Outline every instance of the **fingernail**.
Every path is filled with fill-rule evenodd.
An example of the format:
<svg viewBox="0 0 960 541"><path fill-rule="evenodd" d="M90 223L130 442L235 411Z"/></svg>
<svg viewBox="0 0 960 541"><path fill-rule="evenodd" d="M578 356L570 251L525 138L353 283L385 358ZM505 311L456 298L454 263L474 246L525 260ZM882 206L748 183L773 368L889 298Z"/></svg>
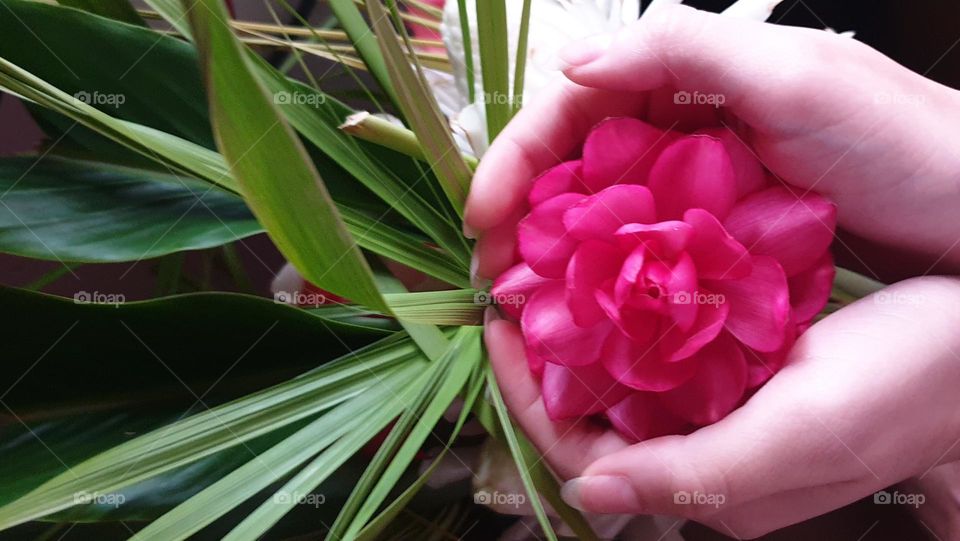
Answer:
<svg viewBox="0 0 960 541"><path fill-rule="evenodd" d="M462 227L463 235L467 238L472 240L476 240L476 233L474 229L468 225L466 221L464 221Z"/></svg>
<svg viewBox="0 0 960 541"><path fill-rule="evenodd" d="M564 484L561 490L562 499L570 506L581 511L594 511L603 512L603 509L584 509L582 496L585 489L594 494L601 495L601 502L615 502L618 509L639 509L640 507L634 489L626 478L618 476L601 476L595 476L574 478ZM601 507L607 507L607 503L601 503Z"/></svg>
<svg viewBox="0 0 960 541"><path fill-rule="evenodd" d="M484 314L483 323L486 328L491 322L501 319L495 307L491 306L485 309Z"/></svg>
<svg viewBox="0 0 960 541"><path fill-rule="evenodd" d="M563 70L570 67L582 66L594 61L604 54L608 49L612 42L613 34L599 34L573 43L566 46L558 53L558 64L557 68Z"/></svg>
<svg viewBox="0 0 960 541"><path fill-rule="evenodd" d="M490 280L483 278L478 275L479 263L478 254L475 249L471 256L470 269L470 276L471 284L474 289L483 290L490 286Z"/></svg>

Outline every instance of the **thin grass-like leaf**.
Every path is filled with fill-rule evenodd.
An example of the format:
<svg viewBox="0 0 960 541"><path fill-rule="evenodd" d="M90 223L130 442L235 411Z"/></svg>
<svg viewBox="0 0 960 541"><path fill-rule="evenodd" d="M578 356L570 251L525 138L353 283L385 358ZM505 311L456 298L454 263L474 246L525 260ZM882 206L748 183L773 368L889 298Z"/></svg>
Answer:
<svg viewBox="0 0 960 541"><path fill-rule="evenodd" d="M329 4L341 25L352 41L357 51L364 60L369 70L383 90L389 95L394 105L398 104L397 92L393 85L393 81L389 74L385 60L376 38L353 0L329 0ZM374 20L374 25L378 22Z"/></svg>
<svg viewBox="0 0 960 541"><path fill-rule="evenodd" d="M524 88L525 72L527 56L527 48L531 10L531 0L525 0L522 9L516 56L512 98L511 101L512 107L511 116L519 110L522 104L524 95Z"/></svg>
<svg viewBox="0 0 960 541"><path fill-rule="evenodd" d="M505 0L479 0L476 4L479 44L486 116L488 132L488 139L491 143L509 121L512 109L509 91L509 63L506 8Z"/></svg>
<svg viewBox="0 0 960 541"><path fill-rule="evenodd" d="M459 152L445 118L440 111L435 99L424 79L409 63L403 49L402 42L393 27L388 13L378 0L370 0L366 4L382 53L386 60L388 73L394 83L400 107L417 136L446 195L459 215L462 215L472 173Z"/></svg>

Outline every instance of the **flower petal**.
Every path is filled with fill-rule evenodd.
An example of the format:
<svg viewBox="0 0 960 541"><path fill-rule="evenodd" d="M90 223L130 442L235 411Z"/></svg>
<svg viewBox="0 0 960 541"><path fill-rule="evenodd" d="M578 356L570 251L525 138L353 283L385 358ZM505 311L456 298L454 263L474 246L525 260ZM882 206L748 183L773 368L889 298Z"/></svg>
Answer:
<svg viewBox="0 0 960 541"><path fill-rule="evenodd" d="M717 422L733 410L740 402L747 387L747 363L741 350L734 339L727 334L723 334L705 347L695 356L699 362L699 369L693 377L682 385L661 395L661 400L671 411L687 421L699 425L707 425Z"/></svg>
<svg viewBox="0 0 960 541"><path fill-rule="evenodd" d="M751 276L738 280L704 280L704 287L723 295L726 303L730 305L730 310L725 327L738 339L748 346L760 351L768 352L777 350L784 344L786 324L790 315L789 292L785 275L782 268L775 259L765 256L754 256Z"/></svg>
<svg viewBox="0 0 960 541"><path fill-rule="evenodd" d="M696 133L716 138L722 142L732 163L736 187L737 199L741 199L747 195L760 190L766 186L766 171L756 155L738 135L729 128L723 127L721 128L709 128L697 131Z"/></svg>
<svg viewBox="0 0 960 541"><path fill-rule="evenodd" d="M596 301L595 292L604 282L617 275L624 258L621 250L608 243L595 240L588 240L579 245L567 268L566 277L566 298L575 323L582 327L592 326L604 318L604 312Z"/></svg>
<svg viewBox="0 0 960 541"><path fill-rule="evenodd" d="M553 283L538 289L527 302L522 314L521 325L525 341L530 351L538 357L550 362L571 366L583 366L597 361L600 355L600 350L612 326L606 321L590 327L583 328L576 325L565 300L565 287L559 283Z"/></svg>
<svg viewBox="0 0 960 541"><path fill-rule="evenodd" d="M753 389L761 385L782 369L801 329L792 322L788 322L786 339L782 347L772 352L760 352L741 345L748 367L747 389Z"/></svg>
<svg viewBox="0 0 960 541"><path fill-rule="evenodd" d="M514 318L520 319L525 301L539 288L553 281L537 274L525 263L519 263L506 271L497 278L491 290L491 294L502 311Z"/></svg>
<svg viewBox="0 0 960 541"><path fill-rule="evenodd" d="M824 307L828 301L831 293L835 274L835 269L832 255L828 251L811 267L788 279L791 305L793 310L793 318L795 322L806 323L815 317Z"/></svg>
<svg viewBox="0 0 960 541"><path fill-rule="evenodd" d="M701 135L692 135L681 138L665 149L651 169L649 187L654 194L659 220L679 219L689 208L702 208L721 219L727 216L736 199L736 190L733 167L723 143L716 139Z"/></svg>
<svg viewBox="0 0 960 541"><path fill-rule="evenodd" d="M589 193L587 188L582 179L582 160L575 160L562 163L547 170L535 179L528 195L528 200L531 207L535 207L553 197L566 193Z"/></svg>
<svg viewBox="0 0 960 541"><path fill-rule="evenodd" d="M666 361L672 362L687 358L696 353L704 346L715 339L722 330L730 311L729 305L723 302L712 304L706 303L698 305L697 318L689 330L682 329L678 326L670 327L664 332L659 345L661 354ZM719 301L720 297L703 289L688 297L692 302L696 299L714 299Z"/></svg>
<svg viewBox="0 0 960 541"><path fill-rule="evenodd" d="M599 191L609 186L626 183L646 184L650 170L662 150L674 137L670 134L662 131L640 120L632 118L612 118L599 123L588 135L583 148L583 176L588 186L594 191Z"/></svg>
<svg viewBox="0 0 960 541"><path fill-rule="evenodd" d="M563 278L568 261L577 247L577 240L567 234L562 222L562 217L566 209L583 199L581 194L565 193L547 200L534 208L530 213L519 222L517 230L519 251L524 260L537 274L549 278Z"/></svg>
<svg viewBox="0 0 960 541"><path fill-rule="evenodd" d="M580 240L610 238L622 225L637 223L645 224L654 222L656 218L653 196L647 187L630 184L617 184L604 189L571 207L564 213L563 222L569 234Z"/></svg>
<svg viewBox="0 0 960 541"><path fill-rule="evenodd" d="M601 412L613 406L631 393L630 389L616 382L599 363L585 366L567 367L547 362L543 375L542 386L542 395L548 415L554 421L580 417Z"/></svg>
<svg viewBox="0 0 960 541"><path fill-rule="evenodd" d="M672 363L664 362L660 356L658 348L650 344L632 340L621 332L615 331L610 334L604 346L601 358L606 369L620 383L635 389L645 391L665 391L676 387L693 377L698 367L698 362L695 357Z"/></svg>
<svg viewBox="0 0 960 541"><path fill-rule="evenodd" d="M660 259L671 259L684 250L693 234L693 228L685 222L669 220L651 224L644 224L634 223L625 225L616 230L615 236L620 244L628 249L632 249L638 245L643 244Z"/></svg>
<svg viewBox="0 0 960 541"><path fill-rule="evenodd" d="M638 442L657 437L668 435L685 433L689 427L687 422L673 414L660 403L654 393L634 392L628 396L607 411L607 416L613 426L625 437L634 442Z"/></svg>
<svg viewBox="0 0 960 541"><path fill-rule="evenodd" d="M754 255L770 255L778 260L788 276L793 276L813 265L827 249L833 240L836 224L836 206L828 200L815 193L796 195L782 185L756 193L738 202L724 222L725 229Z"/></svg>
<svg viewBox="0 0 960 541"><path fill-rule="evenodd" d="M686 251L693 257L699 277L706 279L739 279L750 275L752 264L750 254L744 246L726 232L718 220L710 213L702 209L689 209L684 214L684 222L692 226L693 233Z"/></svg>

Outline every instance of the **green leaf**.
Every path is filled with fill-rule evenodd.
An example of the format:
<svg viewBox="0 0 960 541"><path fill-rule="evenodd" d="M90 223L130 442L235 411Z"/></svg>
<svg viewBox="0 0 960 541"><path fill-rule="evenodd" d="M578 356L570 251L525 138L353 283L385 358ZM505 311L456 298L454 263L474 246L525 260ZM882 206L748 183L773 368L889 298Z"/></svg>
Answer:
<svg viewBox="0 0 960 541"><path fill-rule="evenodd" d="M75 496L79 491L106 494L145 480L307 418L359 395L379 397L374 390L383 380L421 374L424 366L418 349L410 340L402 337L392 337L282 384L208 410L115 447L46 482L18 500L0 509L0 530L66 509L75 504Z"/></svg>
<svg viewBox="0 0 960 541"><path fill-rule="evenodd" d="M483 84L483 89L485 94L486 114L489 141L492 142L509 121L512 109L509 98L509 63L506 8L504 0L483 0L476 3L477 12L478 36Z"/></svg>
<svg viewBox="0 0 960 541"><path fill-rule="evenodd" d="M90 104L114 117L154 128L212 149L214 145L195 53L190 44L145 28L102 18L79 10L23 0L0 0L0 36L0 56L71 96L84 92ZM127 4L126 0L81 0L83 4L95 5L99 9ZM68 137L76 134L72 129Z"/></svg>
<svg viewBox="0 0 960 541"><path fill-rule="evenodd" d="M390 311L376 287L371 270L345 226L323 182L296 135L274 106L266 90L254 76L242 50L231 30L224 22L226 13L220 0L199 0L200 4L189 15L205 74L216 139L249 205L278 247L307 280L321 287L386 313Z"/></svg>
<svg viewBox="0 0 960 541"><path fill-rule="evenodd" d="M146 26L146 24L133 7L128 0L57 0L60 4L66 6L84 10L104 17L135 25Z"/></svg>
<svg viewBox="0 0 960 541"><path fill-rule="evenodd" d="M219 190L212 190L208 183L149 171L49 157L39 158L0 158L0 193L4 194L0 204L0 251L32 258L98 263L142 260L184 250L197 250L225 244L262 232L262 228L240 198Z"/></svg>
<svg viewBox="0 0 960 541"><path fill-rule="evenodd" d="M521 22L518 39L518 45L516 55L512 100L512 107L511 116L519 110L522 104L524 95L524 88L525 72L527 56L527 48L529 29L531 5L531 0L524 0L521 16Z"/></svg>
<svg viewBox="0 0 960 541"><path fill-rule="evenodd" d="M354 47L363 59L365 64L380 86L391 98L394 103L398 102L391 78L388 73L384 58L377 44L377 40L358 9L353 0L329 0L330 7L338 21L352 41Z"/></svg>
<svg viewBox="0 0 960 541"><path fill-rule="evenodd" d="M458 214L462 216L472 172L463 159L455 143L446 119L441 113L434 97L418 66L411 67L400 40L379 0L372 0L365 3L377 37L377 41L386 60L387 70L396 90L399 106L416 134L444 192ZM410 48L409 39L405 45Z"/></svg>

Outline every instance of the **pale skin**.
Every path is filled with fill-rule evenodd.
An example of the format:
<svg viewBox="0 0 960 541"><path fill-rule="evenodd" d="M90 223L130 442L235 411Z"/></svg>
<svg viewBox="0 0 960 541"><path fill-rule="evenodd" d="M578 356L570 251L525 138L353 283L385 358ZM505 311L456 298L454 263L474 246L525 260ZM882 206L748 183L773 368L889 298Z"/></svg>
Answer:
<svg viewBox="0 0 960 541"><path fill-rule="evenodd" d="M520 204L536 174L563 160L596 122L610 115L644 116L650 104L675 88L723 95L735 130L779 179L800 189L814 189L838 203L840 227L872 241L921 253L930 260L960 267L960 152L955 142L960 119L960 93L917 75L861 43L824 32L732 19L671 5L656 9L608 42L592 40L563 51L568 81L525 107L490 148L477 171L467 207L467 228L479 237L476 272L492 279L510 265ZM903 480L926 475L936 465L960 460L960 411L956 400L960 377L960 279L928 276L907 280L849 306L816 324L796 343L787 366L741 408L721 421L687 436L670 436L630 445L617 434L585 421L554 423L547 418L538 387L526 365L519 326L498 318L488 322L485 341L506 401L516 420L565 481L564 498L582 510L600 513L664 514L692 518L734 537L752 538L840 507ZM723 495L721 506L675 503L676 492Z"/></svg>

